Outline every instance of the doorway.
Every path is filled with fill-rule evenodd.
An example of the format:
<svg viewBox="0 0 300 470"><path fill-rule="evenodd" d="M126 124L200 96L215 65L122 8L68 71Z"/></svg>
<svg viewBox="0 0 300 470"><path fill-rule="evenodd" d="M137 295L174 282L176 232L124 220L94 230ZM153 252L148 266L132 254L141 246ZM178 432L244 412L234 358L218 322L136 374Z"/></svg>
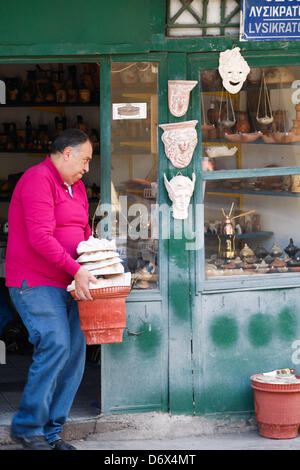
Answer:
<svg viewBox="0 0 300 470"><path fill-rule="evenodd" d="M0 106L0 285L0 339L5 345L5 361L0 366L0 424L9 424L12 416L17 410L26 381L28 370L31 364L32 346L29 342L27 331L10 300L8 290L5 284L5 253L9 228L7 223L9 203L14 189L20 177L28 168L43 161L49 152L52 140L65 129L71 127L81 129L89 135L94 147L94 151L89 173L83 176L89 202L89 215L91 223L100 197L100 63L71 63L0 64L0 79L5 87ZM100 394L101 380L100 357L100 346L87 346L85 373L72 408L71 418L94 417L101 412Z"/></svg>

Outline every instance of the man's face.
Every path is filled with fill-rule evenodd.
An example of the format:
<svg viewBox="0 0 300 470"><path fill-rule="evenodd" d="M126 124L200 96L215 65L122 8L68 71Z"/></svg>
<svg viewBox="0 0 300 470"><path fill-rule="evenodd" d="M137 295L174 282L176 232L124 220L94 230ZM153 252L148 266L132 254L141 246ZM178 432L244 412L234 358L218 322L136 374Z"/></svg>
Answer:
<svg viewBox="0 0 300 470"><path fill-rule="evenodd" d="M64 151L68 158L65 159L64 172L64 178L67 183L72 185L80 179L81 179L83 175L89 171L89 164L92 158L93 151L92 146L89 141L88 141L80 145L75 148L67 147Z"/></svg>

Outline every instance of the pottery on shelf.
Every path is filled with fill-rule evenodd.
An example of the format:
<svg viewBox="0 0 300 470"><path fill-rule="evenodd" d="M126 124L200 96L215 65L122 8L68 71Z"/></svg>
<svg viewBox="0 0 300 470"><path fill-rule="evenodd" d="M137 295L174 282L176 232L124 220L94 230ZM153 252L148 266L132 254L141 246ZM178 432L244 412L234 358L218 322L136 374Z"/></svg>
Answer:
<svg viewBox="0 0 300 470"><path fill-rule="evenodd" d="M240 112L239 114L239 118L236 125L236 129L238 133L241 133L246 134L250 132L250 124L246 112Z"/></svg>
<svg viewBox="0 0 300 470"><path fill-rule="evenodd" d="M255 250L255 254L257 257L257 258L261 259L265 258L268 254L267 250L261 245L259 244Z"/></svg>
<svg viewBox="0 0 300 470"><path fill-rule="evenodd" d="M289 257L293 258L298 251L300 249L294 245L293 240L294 239L290 238L290 242L289 244L284 250Z"/></svg>
<svg viewBox="0 0 300 470"><path fill-rule="evenodd" d="M220 111L216 109L216 103L211 101L209 109L207 111L207 115L208 121L212 124L216 125L218 122L219 112Z"/></svg>
<svg viewBox="0 0 300 470"><path fill-rule="evenodd" d="M286 266L286 262L284 260L277 257L276 257L274 261L271 263L271 267L276 268L280 267L284 267Z"/></svg>
<svg viewBox="0 0 300 470"><path fill-rule="evenodd" d="M280 143L286 143L299 142L300 140L300 135L298 135L292 132L281 132L277 131L272 134L275 141L275 142Z"/></svg>
<svg viewBox="0 0 300 470"><path fill-rule="evenodd" d="M210 146L212 147L207 147L205 150L207 154L210 158L223 157L230 156L234 156L236 153L238 149L235 146L230 148L226 146Z"/></svg>
<svg viewBox="0 0 300 470"><path fill-rule="evenodd" d="M283 252L281 248L278 246L276 242L274 242L269 252L272 257L274 258L279 257L281 256Z"/></svg>
<svg viewBox="0 0 300 470"><path fill-rule="evenodd" d="M248 133L242 133L232 134L226 133L224 134L225 138L233 142L242 143L252 142L256 140L262 136L262 134L259 130L258 132Z"/></svg>
<svg viewBox="0 0 300 470"><path fill-rule="evenodd" d="M254 256L254 253L252 249L245 243L244 246L240 252L240 256L243 258L249 258Z"/></svg>
<svg viewBox="0 0 300 470"><path fill-rule="evenodd" d="M214 129L215 128L214 124L201 124L201 130L204 131L210 131Z"/></svg>
<svg viewBox="0 0 300 470"><path fill-rule="evenodd" d="M271 134L262 134L262 138L265 143L278 143L275 139L273 133L269 133Z"/></svg>
<svg viewBox="0 0 300 470"><path fill-rule="evenodd" d="M291 175L291 192L295 193L299 193L300 191L300 175Z"/></svg>

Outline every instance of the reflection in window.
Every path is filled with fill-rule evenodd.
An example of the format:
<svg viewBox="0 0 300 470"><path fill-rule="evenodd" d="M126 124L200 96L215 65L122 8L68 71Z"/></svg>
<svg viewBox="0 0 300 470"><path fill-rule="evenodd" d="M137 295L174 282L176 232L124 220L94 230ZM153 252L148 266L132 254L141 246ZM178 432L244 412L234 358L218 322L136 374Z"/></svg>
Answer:
<svg viewBox="0 0 300 470"><path fill-rule="evenodd" d="M111 166L112 188L111 192L112 208L112 235L116 237L118 250L121 256L126 269L131 271L135 289L147 289L156 288L158 284L158 230L156 213L157 191L157 78L158 67L156 63L144 62L130 63L113 63L111 73L111 88L112 110L111 133Z"/></svg>
<svg viewBox="0 0 300 470"><path fill-rule="evenodd" d="M274 176L243 179L233 179L221 181L207 181L205 199L205 239L206 277L286 273L300 271L300 240L297 217L300 209L300 175ZM278 192L273 188L281 188ZM289 187L289 191L284 190Z"/></svg>

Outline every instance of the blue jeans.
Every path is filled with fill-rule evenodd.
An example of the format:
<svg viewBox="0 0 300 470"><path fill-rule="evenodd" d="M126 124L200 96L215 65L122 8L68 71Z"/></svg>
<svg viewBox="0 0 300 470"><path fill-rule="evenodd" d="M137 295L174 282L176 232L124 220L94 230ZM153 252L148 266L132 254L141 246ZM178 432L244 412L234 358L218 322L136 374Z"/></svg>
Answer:
<svg viewBox="0 0 300 470"><path fill-rule="evenodd" d="M63 425L66 421L79 386L82 379L85 363L86 342L80 326L77 302L72 297L70 293L61 288L47 286L29 287L24 279L21 288L10 287L9 290L11 298L29 334L29 340L34 346L33 360L28 375L27 382L18 411L13 418L11 426L11 435L18 437L44 435L49 443L58 439Z"/></svg>

